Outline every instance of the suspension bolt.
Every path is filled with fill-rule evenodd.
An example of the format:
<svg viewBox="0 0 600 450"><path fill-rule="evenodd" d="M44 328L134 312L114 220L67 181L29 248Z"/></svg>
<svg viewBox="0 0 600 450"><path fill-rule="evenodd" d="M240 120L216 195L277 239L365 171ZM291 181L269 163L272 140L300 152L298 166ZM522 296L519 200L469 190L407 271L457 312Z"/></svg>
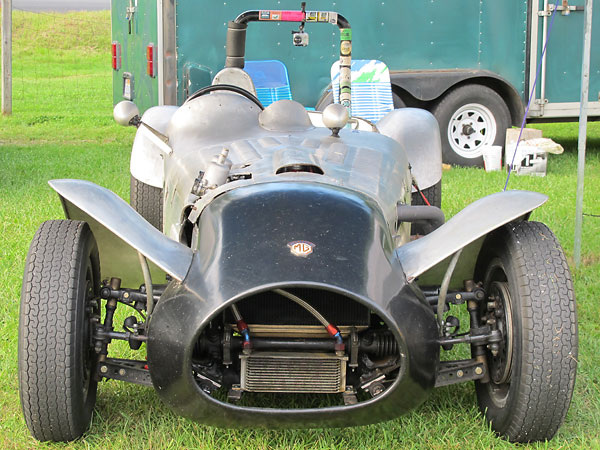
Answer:
<svg viewBox="0 0 600 450"><path fill-rule="evenodd" d="M476 375L480 375L484 372L483 371L482 367L476 367L475 369L475 373Z"/></svg>
<svg viewBox="0 0 600 450"><path fill-rule="evenodd" d="M105 374L106 373L108 372L108 367L106 365L102 365L100 368L100 372Z"/></svg>
<svg viewBox="0 0 600 450"><path fill-rule="evenodd" d="M119 375L121 376L125 376L126 372L125 369L121 368L120 370L119 368Z"/></svg>
<svg viewBox="0 0 600 450"><path fill-rule="evenodd" d="M123 298L126 299L128 299L130 296L129 292L124 292L123 294Z"/></svg>
<svg viewBox="0 0 600 450"><path fill-rule="evenodd" d="M497 303L494 301L490 301L492 302L488 302L487 305L488 310L495 310L497 307Z"/></svg>
<svg viewBox="0 0 600 450"><path fill-rule="evenodd" d="M458 370L456 374L458 378L462 378L464 376L464 372L462 370Z"/></svg>

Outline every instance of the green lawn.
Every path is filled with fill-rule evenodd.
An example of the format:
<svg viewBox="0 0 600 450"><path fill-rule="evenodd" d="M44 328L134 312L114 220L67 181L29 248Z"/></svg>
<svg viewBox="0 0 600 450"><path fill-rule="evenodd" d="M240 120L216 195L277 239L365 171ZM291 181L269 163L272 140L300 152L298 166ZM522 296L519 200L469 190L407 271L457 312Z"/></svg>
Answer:
<svg viewBox="0 0 600 450"><path fill-rule="evenodd" d="M0 448L147 449L170 448L240 448L256 449L279 448L453 448L513 448L488 429L476 408L474 387L467 384L439 389L417 410L396 420L377 425L343 429L267 431L233 431L206 427L175 415L160 402L152 389L111 381L100 384L96 411L91 428L82 440L67 444L40 444L30 437L20 410L17 376L17 330L20 288L25 257L32 235L43 220L62 217L62 209L56 195L47 185L49 178L86 178L111 189L124 198L128 198L130 149L135 129L118 127L112 120L112 81L109 56L110 20L107 12L48 15L14 12L14 115L0 119ZM596 293L600 291L600 219L586 216L584 220L584 265L574 275L580 327L580 351L578 375L573 402L565 423L551 442L521 447L532 448L600 448L600 304ZM573 232L575 211L577 123L541 125L545 136L553 138L565 147L565 155L550 157L547 177L512 177L509 188L540 191L549 195L549 201L533 215L533 219L547 223L556 233L570 261L573 253ZM443 175L443 209L449 217L474 200L503 188L505 173L487 174L480 170L454 168ZM600 215L600 123L589 125L588 152L584 212Z"/></svg>

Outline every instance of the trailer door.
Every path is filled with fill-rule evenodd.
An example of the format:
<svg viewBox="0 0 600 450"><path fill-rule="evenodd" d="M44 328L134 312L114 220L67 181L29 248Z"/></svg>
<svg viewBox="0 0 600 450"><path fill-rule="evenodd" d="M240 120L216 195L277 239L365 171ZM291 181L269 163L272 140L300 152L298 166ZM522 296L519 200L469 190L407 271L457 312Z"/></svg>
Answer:
<svg viewBox="0 0 600 450"><path fill-rule="evenodd" d="M536 90L535 100L532 105L529 118L559 118L578 117L579 109L583 44L584 0L561 0L552 27ZM535 77L537 66L540 60L546 32L550 28L552 13L555 6L555 0L533 0L530 28L531 32L529 77L531 85ZM590 73L589 116L600 116L600 73L593 69ZM592 42L600 42L600 10L594 8L594 24ZM600 67L600 48L592 46L591 67Z"/></svg>
<svg viewBox="0 0 600 450"><path fill-rule="evenodd" d="M111 11L112 32L113 98L114 105L122 100L133 100L142 112L150 107L158 104L158 59L157 22L157 2L149 0L112 0Z"/></svg>

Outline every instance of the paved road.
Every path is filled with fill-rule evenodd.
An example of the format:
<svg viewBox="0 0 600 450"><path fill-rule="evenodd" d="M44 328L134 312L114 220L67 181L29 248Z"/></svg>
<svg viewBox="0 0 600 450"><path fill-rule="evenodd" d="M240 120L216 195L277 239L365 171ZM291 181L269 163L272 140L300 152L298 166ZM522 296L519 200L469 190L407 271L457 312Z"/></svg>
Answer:
<svg viewBox="0 0 600 450"><path fill-rule="evenodd" d="M13 0L13 8L30 11L53 11L60 12L90 10L106 10L110 9L110 0Z"/></svg>

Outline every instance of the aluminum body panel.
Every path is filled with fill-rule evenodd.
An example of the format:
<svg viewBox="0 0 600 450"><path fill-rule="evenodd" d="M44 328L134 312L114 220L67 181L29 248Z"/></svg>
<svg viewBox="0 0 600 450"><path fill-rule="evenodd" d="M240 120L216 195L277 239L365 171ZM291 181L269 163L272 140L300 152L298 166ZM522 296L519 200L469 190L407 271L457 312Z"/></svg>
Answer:
<svg viewBox="0 0 600 450"><path fill-rule="evenodd" d="M407 278L410 282L460 249L475 241L508 222L524 216L547 201L547 196L539 193L526 191L507 191L489 195L472 203L454 216L441 227L424 237L404 245L395 250Z"/></svg>
<svg viewBox="0 0 600 450"><path fill-rule="evenodd" d="M250 75L241 69L230 67L229 68L225 68L218 72L214 77L212 83L214 85L222 84L238 86L248 91L256 96L256 89ZM188 92L191 95L195 92Z"/></svg>
<svg viewBox="0 0 600 450"><path fill-rule="evenodd" d="M88 221L92 225L99 224L111 233L106 234L103 229L96 232L92 226L94 234L97 238L100 255L116 256L108 260L104 257L102 261L102 276L120 276L132 273L131 258L124 257L130 247L141 253L165 272L178 280L183 280L193 259L191 249L168 238L145 220L123 200L111 191L87 181L63 179L49 181L50 186L61 196L67 218ZM141 272L138 262L133 270ZM131 287L131 281L124 284Z"/></svg>
<svg viewBox="0 0 600 450"><path fill-rule="evenodd" d="M130 172L135 178L144 183L162 189L164 181L164 169L163 152L150 140L142 127L140 127L137 132L134 140L130 162ZM171 118L178 108L175 105L149 108L142 116L143 121L158 131L164 134Z"/></svg>
<svg viewBox="0 0 600 450"><path fill-rule="evenodd" d="M181 231L181 213L190 204L189 194L196 177L224 147L229 149L229 158L233 164L231 175L244 175L249 178L230 182L208 192L194 205L199 214L215 198L227 191L245 186L265 183L297 181L342 187L363 193L375 201L382 210L391 233L395 234L396 220L396 205L398 201L410 202L411 182L406 153L398 142L378 133L345 129L340 131L340 137L333 137L329 129L313 127L305 110L296 102L282 101L271 104L261 115L258 107L240 95L222 92L202 96L182 106L173 116L167 130L173 154L165 159L165 231L172 239L178 239ZM280 168L294 163L316 165L324 174L301 172L276 173ZM260 127L260 121L271 130ZM296 117L290 119L290 110Z"/></svg>
<svg viewBox="0 0 600 450"><path fill-rule="evenodd" d="M404 108L391 111L378 122L377 127L381 133L396 140L406 150L412 173L415 178L420 189L426 189L438 183L442 177L442 158L440 134L438 122L432 114L425 110L414 108Z"/></svg>

